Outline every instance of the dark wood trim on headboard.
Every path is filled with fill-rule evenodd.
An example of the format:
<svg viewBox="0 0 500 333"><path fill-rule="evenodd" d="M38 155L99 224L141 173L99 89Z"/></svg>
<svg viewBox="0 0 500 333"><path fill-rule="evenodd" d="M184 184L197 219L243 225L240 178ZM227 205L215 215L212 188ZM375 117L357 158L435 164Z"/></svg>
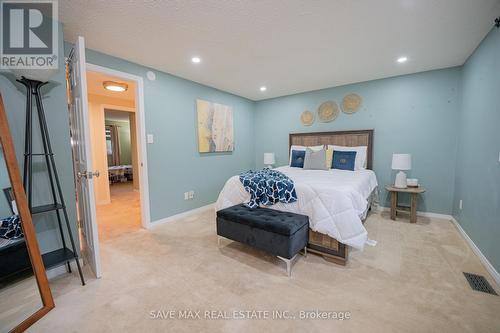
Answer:
<svg viewBox="0 0 500 333"><path fill-rule="evenodd" d="M367 169L373 169L373 149L374 129L368 129L366 130L354 130L338 131L324 132L302 133L289 133L289 152L292 145L314 146L315 145L326 145L357 146L367 146Z"/></svg>

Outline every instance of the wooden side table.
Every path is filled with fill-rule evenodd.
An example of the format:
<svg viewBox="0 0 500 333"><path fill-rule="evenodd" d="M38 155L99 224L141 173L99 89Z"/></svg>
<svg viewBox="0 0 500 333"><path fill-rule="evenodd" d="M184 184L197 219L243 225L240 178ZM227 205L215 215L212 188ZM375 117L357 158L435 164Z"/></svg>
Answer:
<svg viewBox="0 0 500 333"><path fill-rule="evenodd" d="M399 211L410 212L410 223L416 223L417 217L417 201L418 195L425 192L425 188L420 186L416 188L398 188L391 185L386 185L385 188L387 191L391 193L391 205L390 216L392 220L396 220L396 213ZM410 207L398 206L398 193L409 193L411 197L411 202Z"/></svg>

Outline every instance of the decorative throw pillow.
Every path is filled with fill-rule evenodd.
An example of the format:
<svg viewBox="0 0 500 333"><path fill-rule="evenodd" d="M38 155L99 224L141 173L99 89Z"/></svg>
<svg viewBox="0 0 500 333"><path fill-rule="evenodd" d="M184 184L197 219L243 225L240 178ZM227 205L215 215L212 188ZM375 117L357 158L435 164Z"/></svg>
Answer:
<svg viewBox="0 0 500 333"><path fill-rule="evenodd" d="M337 151L335 150L333 154L332 168L337 169L354 171L355 161L356 155L356 151Z"/></svg>
<svg viewBox="0 0 500 333"><path fill-rule="evenodd" d="M359 170L366 169L367 165L367 146L355 146L351 147L343 146L332 145L328 145L328 149L331 149L335 151L355 151L356 153L355 170Z"/></svg>
<svg viewBox="0 0 500 333"><path fill-rule="evenodd" d="M0 219L0 238L9 239L19 239L24 237L23 231L21 226L20 219L18 215L14 215L6 218Z"/></svg>
<svg viewBox="0 0 500 333"><path fill-rule="evenodd" d="M323 148L319 151L315 151L309 148L307 148L305 154L304 166L303 167L304 169L315 170L327 170L326 163L326 152Z"/></svg>
<svg viewBox="0 0 500 333"><path fill-rule="evenodd" d="M327 149L326 152L326 168L329 169L332 167L333 151L332 149Z"/></svg>
<svg viewBox="0 0 500 333"><path fill-rule="evenodd" d="M312 146L307 146L309 147L298 145L292 145L290 148L289 156L289 160L290 160L289 164L291 164L292 152L292 151L296 150L297 151L304 151L305 153L306 148L310 148L315 151L318 151L324 149L324 145Z"/></svg>
<svg viewBox="0 0 500 333"><path fill-rule="evenodd" d="M303 168L304 164L305 157L306 151L294 150L292 150L291 158L290 162L290 166L292 167Z"/></svg>

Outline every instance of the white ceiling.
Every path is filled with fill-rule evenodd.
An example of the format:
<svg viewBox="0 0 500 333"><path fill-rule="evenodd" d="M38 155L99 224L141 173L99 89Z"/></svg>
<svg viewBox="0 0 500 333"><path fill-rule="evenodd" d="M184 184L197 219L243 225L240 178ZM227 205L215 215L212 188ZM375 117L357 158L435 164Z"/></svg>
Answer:
<svg viewBox="0 0 500 333"><path fill-rule="evenodd" d="M127 81L122 79L107 75L102 74L97 72L87 71L87 90L88 94L92 94L97 95L122 99L122 100L133 101L135 100L135 83L131 81ZM123 92L116 92L107 90L103 86L103 81L113 81L128 84L128 89Z"/></svg>
<svg viewBox="0 0 500 333"><path fill-rule="evenodd" d="M60 16L64 24L65 40L74 41L79 34L86 38L87 47L255 100L263 99L323 88L416 72L461 65L493 26L493 21L500 13L500 0L285 0L244 0L238 1L206 0L200 1L190 0L162 1L81 0L59 2ZM396 64L396 58L405 54L409 60L404 64ZM201 57L202 62L195 66L190 59L195 55ZM263 94L258 88L265 84L268 89Z"/></svg>

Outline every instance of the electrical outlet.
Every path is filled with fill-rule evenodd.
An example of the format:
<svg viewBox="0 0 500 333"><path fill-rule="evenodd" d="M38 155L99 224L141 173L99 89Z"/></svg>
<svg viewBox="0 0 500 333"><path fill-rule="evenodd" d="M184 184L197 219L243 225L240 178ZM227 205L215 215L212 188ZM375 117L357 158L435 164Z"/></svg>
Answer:
<svg viewBox="0 0 500 333"><path fill-rule="evenodd" d="M194 197L194 191L192 190L190 191L189 192L189 199L193 199Z"/></svg>
<svg viewBox="0 0 500 333"><path fill-rule="evenodd" d="M462 210L463 208L463 200L461 200L463 199L459 200L459 209Z"/></svg>
<svg viewBox="0 0 500 333"><path fill-rule="evenodd" d="M184 192L184 200L189 200L189 192Z"/></svg>

